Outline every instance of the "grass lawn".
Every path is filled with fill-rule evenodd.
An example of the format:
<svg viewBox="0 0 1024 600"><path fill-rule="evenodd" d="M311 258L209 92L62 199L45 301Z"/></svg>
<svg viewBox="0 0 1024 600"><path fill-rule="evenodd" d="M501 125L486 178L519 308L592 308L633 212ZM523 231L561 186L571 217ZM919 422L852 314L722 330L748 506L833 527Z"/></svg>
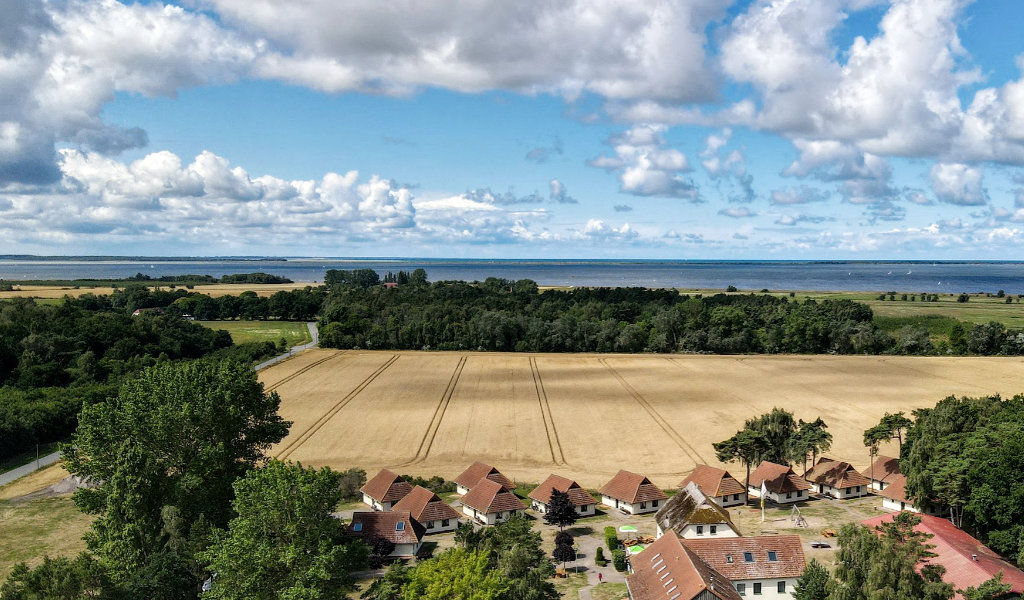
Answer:
<svg viewBox="0 0 1024 600"><path fill-rule="evenodd" d="M70 557L76 555L86 547L82 537L94 517L78 512L69 495L50 498L43 498L22 502L12 502L8 500L0 500L0 581L5 579L15 564L24 561L31 565L40 563L44 555L54 556L63 555Z"/></svg>
<svg viewBox="0 0 1024 600"><path fill-rule="evenodd" d="M310 338L306 322L274 321L195 321L200 324L210 328L228 331L236 344L267 341L278 342L282 337L286 339L288 346L302 345L309 342Z"/></svg>
<svg viewBox="0 0 1024 600"><path fill-rule="evenodd" d="M570 598L574 600L579 599L579 590L587 585L587 577L585 573L572 573L570 569L567 577L563 578L557 578L553 580L556 589L563 598Z"/></svg>
<svg viewBox="0 0 1024 600"><path fill-rule="evenodd" d="M603 583L591 589L591 595L593 600L626 600L628 597L628 591L625 583Z"/></svg>

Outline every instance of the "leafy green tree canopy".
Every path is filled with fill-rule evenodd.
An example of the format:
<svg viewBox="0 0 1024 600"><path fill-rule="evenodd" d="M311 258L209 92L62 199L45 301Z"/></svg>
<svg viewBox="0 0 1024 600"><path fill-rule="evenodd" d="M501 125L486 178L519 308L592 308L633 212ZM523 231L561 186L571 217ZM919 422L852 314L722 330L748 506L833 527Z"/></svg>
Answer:
<svg viewBox="0 0 1024 600"><path fill-rule="evenodd" d="M210 547L199 555L214 575L212 587L204 596L216 600L275 600L279 598L334 598L351 587L350 573L365 566L368 550L363 542L348 535L341 521L330 515L341 499L338 474L325 467L317 470L274 460L264 467L253 470L234 484L235 498L233 506L237 516L232 519L226 531L218 530Z"/></svg>

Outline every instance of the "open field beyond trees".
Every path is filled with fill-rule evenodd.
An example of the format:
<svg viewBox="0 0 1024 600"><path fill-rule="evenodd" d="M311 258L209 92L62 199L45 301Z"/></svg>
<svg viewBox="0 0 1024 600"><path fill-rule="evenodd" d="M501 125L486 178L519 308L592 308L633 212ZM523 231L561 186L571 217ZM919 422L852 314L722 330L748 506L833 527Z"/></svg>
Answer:
<svg viewBox="0 0 1024 600"><path fill-rule="evenodd" d="M252 342L277 342L284 337L288 346L302 345L310 341L309 331L305 322L283 321L242 321L198 321L196 322L211 329L224 330L231 334L232 341L236 344Z"/></svg>
<svg viewBox="0 0 1024 600"><path fill-rule="evenodd" d="M711 445L736 433L746 419L782 406L807 421L822 416L835 438L830 455L866 468L869 459L861 435L885 413L930 406L947 395L1012 395L1024 390L1024 359L1004 357L966 358L872 356L742 356L375 352L314 350L263 371L259 379L282 396L281 416L294 422L289 436L271 451L280 458L343 469L358 465L371 473L382 466L413 475L454 477L474 460L488 461L519 482L539 482L553 471L573 478L585 487L598 488L621 468L644 473L661 487L672 487L699 462L717 465ZM727 467L742 478L743 468L736 464ZM897 448L882 447L882 453L895 453Z"/></svg>

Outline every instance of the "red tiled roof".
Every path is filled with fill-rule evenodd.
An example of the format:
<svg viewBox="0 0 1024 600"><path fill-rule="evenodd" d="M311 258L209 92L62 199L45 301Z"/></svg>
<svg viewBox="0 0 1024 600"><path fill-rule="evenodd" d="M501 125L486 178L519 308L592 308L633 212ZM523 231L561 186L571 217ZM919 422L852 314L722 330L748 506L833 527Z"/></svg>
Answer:
<svg viewBox="0 0 1024 600"><path fill-rule="evenodd" d="M705 562L694 552L686 547L674 532L668 532L630 560L634 571L625 578L631 600L692 600L706 593L719 600L743 600L728 579Z"/></svg>
<svg viewBox="0 0 1024 600"><path fill-rule="evenodd" d="M877 492L883 496L898 502L911 502L906 493L906 477L901 474L896 474L891 478L889 483L884 490Z"/></svg>
<svg viewBox="0 0 1024 600"><path fill-rule="evenodd" d="M471 488L477 484L480 480L486 478L497 482L509 489L514 489L515 485L503 475L494 467L478 461L476 461L455 479L455 483L467 488Z"/></svg>
<svg viewBox="0 0 1024 600"><path fill-rule="evenodd" d="M818 484L823 484L838 489L869 485L870 481L859 473L852 465L846 462L833 460L822 457L803 477L808 481Z"/></svg>
<svg viewBox="0 0 1024 600"><path fill-rule="evenodd" d="M684 544L698 555L703 560L732 581L799 577L805 566L805 558L800 539L798 535L778 535L774 536L691 539L682 540ZM774 552L777 560L773 561L769 559L769 551ZM745 555L749 552L753 562L747 562Z"/></svg>
<svg viewBox="0 0 1024 600"><path fill-rule="evenodd" d="M421 523L426 523L432 521L440 521L446 519L458 519L460 515L457 511L443 501L433 492L420 486L416 486L403 498L393 506L393 511L409 511L415 519Z"/></svg>
<svg viewBox="0 0 1024 600"><path fill-rule="evenodd" d="M977 586L995 576L999 571L1003 571L1003 582L1011 585L1011 591L1016 594L1024 594L1024 572L998 555L973 537L956 527L948 519L919 514L921 521L914 530L934 535L927 542L935 547L930 550L937 555L922 562L942 565L947 569L942 577L943 581L951 584L958 590ZM863 521L862 524L872 528L884 523L892 521L898 513L891 513ZM956 598L963 599L958 592Z"/></svg>
<svg viewBox="0 0 1024 600"><path fill-rule="evenodd" d="M567 493L570 501L575 506L584 506L598 503L587 491L583 489L574 481L567 478L552 474L528 495L528 497L544 504L548 504L551 498L552 492L556 490Z"/></svg>
<svg viewBox="0 0 1024 600"><path fill-rule="evenodd" d="M353 515L350 531L355 535L366 538L375 537L381 537L397 544L415 544L421 540L425 532L424 527L412 517L408 511L356 511ZM398 528L398 523L402 523L402 529Z"/></svg>
<svg viewBox="0 0 1024 600"><path fill-rule="evenodd" d="M811 490L811 485L801 478L789 467L764 460L750 475L750 484L752 488L760 489L763 481L767 490L774 493L780 493L795 492L799 490Z"/></svg>
<svg viewBox="0 0 1024 600"><path fill-rule="evenodd" d="M380 502L391 502L399 500L412 490L412 486L398 475L386 469L383 469L360 489L361 492Z"/></svg>
<svg viewBox="0 0 1024 600"><path fill-rule="evenodd" d="M519 498L501 484L489 479L482 479L465 494L461 500L463 504L483 513L488 514L506 511L521 510L526 508Z"/></svg>
<svg viewBox="0 0 1024 600"><path fill-rule="evenodd" d="M892 477L901 473L899 465L899 459L881 455L877 455L874 464L860 473L866 478L889 483Z"/></svg>
<svg viewBox="0 0 1024 600"><path fill-rule="evenodd" d="M642 475L623 470L620 470L614 477L599 490L599 494L632 504L649 501L666 499L667 495L646 477Z"/></svg>
<svg viewBox="0 0 1024 600"><path fill-rule="evenodd" d="M728 471L706 465L697 465L691 474L679 484L680 489L691 482L698 486L703 492L712 497L720 497L735 494L743 494L747 492L742 483L735 479Z"/></svg>

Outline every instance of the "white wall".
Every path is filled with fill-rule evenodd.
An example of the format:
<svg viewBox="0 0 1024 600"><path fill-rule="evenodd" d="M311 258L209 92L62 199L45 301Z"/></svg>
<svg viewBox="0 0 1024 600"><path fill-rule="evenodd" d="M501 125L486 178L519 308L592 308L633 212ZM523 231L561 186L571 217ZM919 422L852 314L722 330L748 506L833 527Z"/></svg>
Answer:
<svg viewBox="0 0 1024 600"><path fill-rule="evenodd" d="M576 509L577 514L584 516L591 516L596 514L596 504L589 504L582 506L577 506ZM548 507L547 505L536 500L531 499L531 508L539 513L544 514L547 512Z"/></svg>
<svg viewBox="0 0 1024 600"><path fill-rule="evenodd" d="M845 499L861 497L868 495L867 486L854 486L850 488L836 488L822 484L811 484L815 485L820 493L839 499Z"/></svg>
<svg viewBox="0 0 1024 600"><path fill-rule="evenodd" d="M423 524L428 534L450 531L457 529L459 522L457 518L448 519L449 524L445 527L442 520L428 521Z"/></svg>
<svg viewBox="0 0 1024 600"><path fill-rule="evenodd" d="M381 511L385 511L389 510L393 504L390 502L382 504L368 495L364 493L363 496L363 502L375 510Z"/></svg>
<svg viewBox="0 0 1024 600"><path fill-rule="evenodd" d="M809 490L800 490L796 492L791 492L788 498L786 493L777 494L770 491L767 494L766 499L778 504L786 504L809 500ZM748 489L750 497L760 498L760 488L756 489L752 486Z"/></svg>
<svg viewBox="0 0 1024 600"><path fill-rule="evenodd" d="M740 586L737 584L744 584L745 588L741 595L752 598L772 600L790 600L793 596L793 591L797 581L796 577L785 579L765 579L733 580L733 584L739 592ZM785 582L785 593L778 593L778 584L781 580ZM754 583L761 583L761 593L758 595L754 593Z"/></svg>
<svg viewBox="0 0 1024 600"><path fill-rule="evenodd" d="M639 503L633 504L622 501L606 496L602 496L602 504L610 507L633 515L657 512L663 505L663 501L658 501L656 506L653 502Z"/></svg>
<svg viewBox="0 0 1024 600"><path fill-rule="evenodd" d="M715 497L714 499L721 507L728 507L742 505L747 502L747 496L746 492L741 494L736 494L726 495L719 497ZM733 497L738 496L738 499Z"/></svg>
<svg viewBox="0 0 1024 600"><path fill-rule="evenodd" d="M462 506L464 514L478 521L488 525L492 525L506 521L512 516L516 514L520 514L523 512L518 510L514 511L507 511L500 513L493 513L483 514L468 506L464 505Z"/></svg>
<svg viewBox="0 0 1024 600"><path fill-rule="evenodd" d="M393 552L388 556L393 557L412 557L418 552L421 546L420 542L415 544L396 544Z"/></svg>
<svg viewBox="0 0 1024 600"><path fill-rule="evenodd" d="M725 537L738 537L737 532L732 529L728 524L721 524L711 525L705 524L701 525L691 524L687 524L682 531L681 536L686 539L718 538ZM713 526L715 528L715 532L710 531ZM698 534L698 527L702 532Z"/></svg>
<svg viewBox="0 0 1024 600"><path fill-rule="evenodd" d="M465 487L460 484L457 484L457 490L456 490L458 495L465 495L469 490L469 488Z"/></svg>

